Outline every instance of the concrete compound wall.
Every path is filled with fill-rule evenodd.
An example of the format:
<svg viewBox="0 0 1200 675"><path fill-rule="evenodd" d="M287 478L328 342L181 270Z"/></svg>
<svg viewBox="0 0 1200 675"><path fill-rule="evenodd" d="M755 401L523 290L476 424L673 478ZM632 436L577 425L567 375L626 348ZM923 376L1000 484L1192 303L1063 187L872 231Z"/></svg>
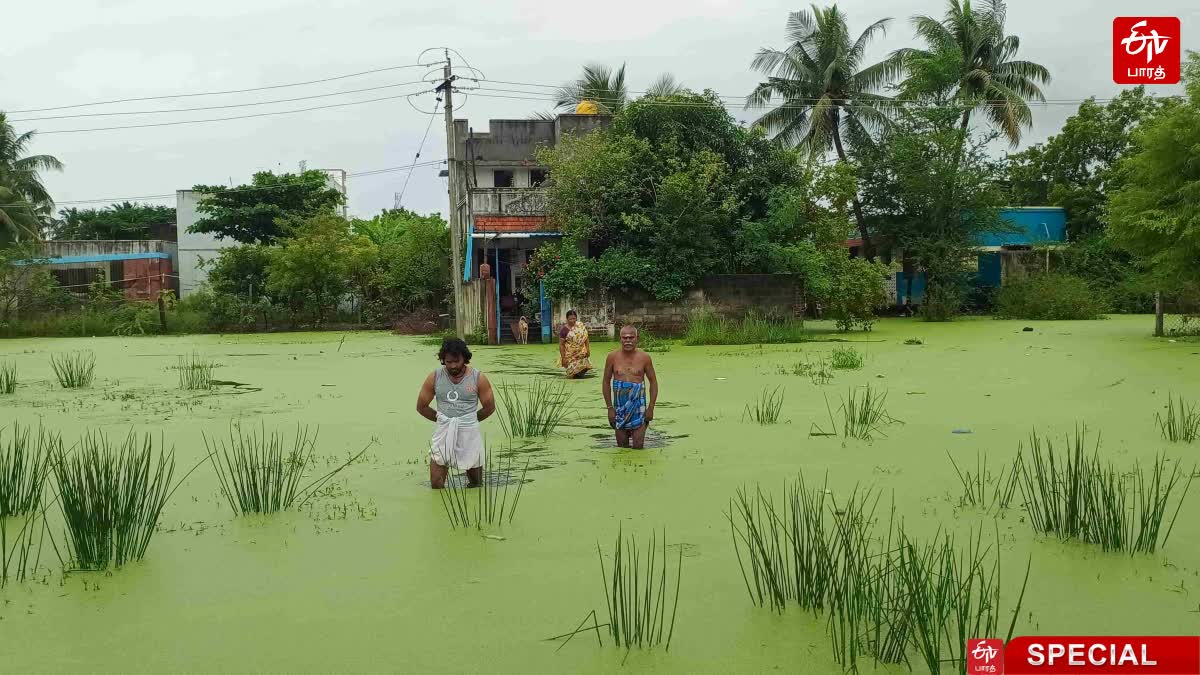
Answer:
<svg viewBox="0 0 1200 675"><path fill-rule="evenodd" d="M575 308L593 333L613 334L623 323L631 323L660 335L677 335L686 331L689 316L699 311L710 311L731 318L741 318L751 311L777 316L802 316L804 309L803 282L799 276L779 274L718 275L705 278L697 287L690 290L678 302L662 302L640 290L596 289L577 302L557 303L556 324L564 318L567 307Z"/></svg>

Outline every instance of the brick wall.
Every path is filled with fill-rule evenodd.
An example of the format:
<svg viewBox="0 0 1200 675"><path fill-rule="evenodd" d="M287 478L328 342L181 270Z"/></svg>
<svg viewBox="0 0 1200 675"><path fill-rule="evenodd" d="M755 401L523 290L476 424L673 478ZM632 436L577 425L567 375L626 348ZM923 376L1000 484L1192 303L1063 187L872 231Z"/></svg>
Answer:
<svg viewBox="0 0 1200 675"><path fill-rule="evenodd" d="M695 288L687 292L681 300L673 303L658 301L644 291L595 290L574 305L587 325L594 330L610 330L624 323L631 323L661 335L677 335L685 332L689 315L699 311L710 311L732 318L742 318L751 310L777 316L801 316L804 308L804 292L801 278L794 275L719 275L706 278Z"/></svg>
<svg viewBox="0 0 1200 675"><path fill-rule="evenodd" d="M545 216L476 216L474 221L475 225L475 231L480 233L489 232L534 232L543 231L545 224Z"/></svg>

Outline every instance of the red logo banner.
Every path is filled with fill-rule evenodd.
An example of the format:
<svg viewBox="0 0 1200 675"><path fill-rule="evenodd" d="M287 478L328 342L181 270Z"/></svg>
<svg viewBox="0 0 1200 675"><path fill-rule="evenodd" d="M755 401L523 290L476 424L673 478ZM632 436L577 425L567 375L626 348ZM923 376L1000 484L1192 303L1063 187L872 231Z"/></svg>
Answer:
<svg viewBox="0 0 1200 675"><path fill-rule="evenodd" d="M1180 82L1181 62L1181 35L1180 20L1176 17L1118 17L1113 20L1113 80L1119 84L1174 84Z"/></svg>
<svg viewBox="0 0 1200 675"><path fill-rule="evenodd" d="M1119 673L1130 675L1200 675L1200 637L1188 636L1149 636L1141 637L1119 636L1022 636L1008 642L1004 651L1004 673L1011 675L1085 674L1089 675Z"/></svg>

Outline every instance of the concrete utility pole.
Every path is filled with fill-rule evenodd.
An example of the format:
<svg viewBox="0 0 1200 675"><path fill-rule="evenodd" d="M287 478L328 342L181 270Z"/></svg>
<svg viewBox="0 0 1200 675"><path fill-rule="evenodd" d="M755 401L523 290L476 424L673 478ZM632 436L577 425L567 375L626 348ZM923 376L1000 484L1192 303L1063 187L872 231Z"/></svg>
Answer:
<svg viewBox="0 0 1200 675"><path fill-rule="evenodd" d="M454 134L452 91L453 85L452 65L447 49L445 53L444 82L436 89L443 96L443 101L447 149L447 164L449 191L449 213L450 241L452 252L452 265L451 274L454 297L455 330L460 338L465 337L464 314L461 304L463 278L461 254L463 228L460 221L458 171L456 160L456 141Z"/></svg>

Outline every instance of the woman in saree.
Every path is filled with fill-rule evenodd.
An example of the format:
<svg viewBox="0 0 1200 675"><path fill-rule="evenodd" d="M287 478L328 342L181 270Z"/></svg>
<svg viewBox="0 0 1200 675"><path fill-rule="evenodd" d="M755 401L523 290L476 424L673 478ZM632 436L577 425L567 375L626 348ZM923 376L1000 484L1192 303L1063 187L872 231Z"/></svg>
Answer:
<svg viewBox="0 0 1200 675"><path fill-rule="evenodd" d="M559 330L559 340L560 350L558 366L565 368L567 378L579 378L592 368L590 361L590 341L586 325L579 321L577 313L574 309L567 311L566 324Z"/></svg>

